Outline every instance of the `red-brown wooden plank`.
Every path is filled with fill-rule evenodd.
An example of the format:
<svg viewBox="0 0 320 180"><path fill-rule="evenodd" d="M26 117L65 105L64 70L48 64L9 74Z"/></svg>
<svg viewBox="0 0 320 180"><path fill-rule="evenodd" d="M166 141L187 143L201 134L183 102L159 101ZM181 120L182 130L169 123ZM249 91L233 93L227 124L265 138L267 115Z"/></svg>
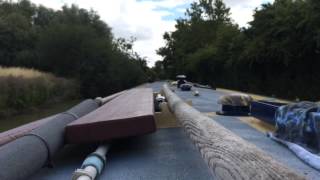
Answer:
<svg viewBox="0 0 320 180"><path fill-rule="evenodd" d="M88 143L104 141L115 139L141 135L153 132L156 130L154 115L153 92L151 89L145 88L136 88L128 91L94 111L83 117L73 122L66 127L66 139L68 143Z"/></svg>

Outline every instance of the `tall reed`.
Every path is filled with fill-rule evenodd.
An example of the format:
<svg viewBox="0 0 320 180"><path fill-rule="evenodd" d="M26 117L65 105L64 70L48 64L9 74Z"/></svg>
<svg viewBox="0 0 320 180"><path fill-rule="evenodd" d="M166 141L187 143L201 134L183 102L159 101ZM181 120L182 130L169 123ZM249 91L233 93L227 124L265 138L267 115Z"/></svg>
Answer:
<svg viewBox="0 0 320 180"><path fill-rule="evenodd" d="M63 78L56 77L52 74L46 73L31 69L19 68L8 68L0 67L0 116L8 116L23 112L40 106L47 103L53 103L69 99L73 99L79 97L79 87L76 81Z"/></svg>

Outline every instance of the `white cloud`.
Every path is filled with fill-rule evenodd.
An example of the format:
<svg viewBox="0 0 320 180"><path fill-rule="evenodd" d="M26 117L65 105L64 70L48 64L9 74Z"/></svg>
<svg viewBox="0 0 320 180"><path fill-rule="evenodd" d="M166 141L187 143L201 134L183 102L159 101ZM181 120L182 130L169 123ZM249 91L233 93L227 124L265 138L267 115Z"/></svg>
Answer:
<svg viewBox="0 0 320 180"><path fill-rule="evenodd" d="M160 0L155 1L145 0L141 1L131 0L31 0L32 2L56 9L59 9L62 5L67 4L69 5L73 3L78 5L79 7L89 9L91 8L98 12L102 19L107 22L109 26L111 26L116 37L121 37L128 38L132 36L138 38L133 48L143 57L147 57L149 65L153 65L154 61L162 59L154 52L160 47L164 45L164 42L162 36L165 31L174 31L175 20L164 20L163 17L170 16L176 16L172 11L168 10L177 7L176 11L181 13L182 9L181 7L194 1L194 0ZM263 2L266 0L225 0L226 4L231 7L232 17L240 26L245 26L248 21L252 20L252 11Z"/></svg>
<svg viewBox="0 0 320 180"><path fill-rule="evenodd" d="M240 0L242 1L236 0L225 0L226 5L229 7L231 7L231 16L234 21L241 27L247 27L248 25L247 23L253 20L253 17L254 9L260 7L261 5L262 4L266 2L272 2L275 0Z"/></svg>

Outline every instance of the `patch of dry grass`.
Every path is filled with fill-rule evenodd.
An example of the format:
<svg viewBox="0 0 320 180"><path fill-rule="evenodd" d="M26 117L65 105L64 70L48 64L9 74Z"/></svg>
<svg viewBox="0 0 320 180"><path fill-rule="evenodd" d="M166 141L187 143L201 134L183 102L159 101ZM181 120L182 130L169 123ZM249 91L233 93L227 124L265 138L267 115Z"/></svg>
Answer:
<svg viewBox="0 0 320 180"><path fill-rule="evenodd" d="M28 111L39 106L43 104L62 101L69 99L77 98L79 94L79 87L77 82L63 78L58 78L51 74L38 71L33 69L19 68L8 68L0 67L0 116L8 116L20 113L24 111Z"/></svg>
<svg viewBox="0 0 320 180"><path fill-rule="evenodd" d="M51 74L42 72L34 69L30 69L17 67L11 67L5 68L7 67L1 67L0 65L0 77L6 77L11 76L15 77L32 78L43 77L47 77L52 76Z"/></svg>

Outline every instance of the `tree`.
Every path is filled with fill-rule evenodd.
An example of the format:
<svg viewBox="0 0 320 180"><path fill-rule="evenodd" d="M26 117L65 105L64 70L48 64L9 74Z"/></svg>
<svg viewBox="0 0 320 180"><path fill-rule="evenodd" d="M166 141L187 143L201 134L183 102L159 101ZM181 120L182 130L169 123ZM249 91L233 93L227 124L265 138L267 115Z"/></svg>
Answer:
<svg viewBox="0 0 320 180"><path fill-rule="evenodd" d="M217 39L217 33L220 27L231 26L229 15L230 15L230 11L221 0L201 0L198 2L194 2L186 11L187 19L177 19L176 29L178 30L171 33L165 33L164 38L166 41L166 46L159 49L157 53L165 58L163 64L166 71L172 78L181 73L188 74L197 79L209 79L204 75L213 71L212 66L215 54L215 51L209 52L214 49ZM201 67L201 75L197 75L193 72L197 72ZM210 80L201 80L205 82Z"/></svg>
<svg viewBox="0 0 320 180"><path fill-rule="evenodd" d="M230 8L227 8L223 1L224 0L214 0L216 1L210 0L200 0L199 5L203 10L204 8L205 15L209 20L214 22L221 23L230 23Z"/></svg>
<svg viewBox="0 0 320 180"><path fill-rule="evenodd" d="M18 66L35 68L53 73L59 76L75 79L81 84L81 92L84 97L91 97L104 96L114 92L129 88L137 85L146 81L147 79L146 75L149 70L146 64L145 58L141 58L132 48L134 41L114 38L110 28L99 16L95 11L82 9L75 5L67 6L63 6L61 10L56 11L42 6L37 6L26 0L22 0L17 2L5 1L0 1L0 65L5 66Z"/></svg>
<svg viewBox="0 0 320 180"><path fill-rule="evenodd" d="M320 88L320 74L317 68L320 64L320 3L316 0L276 0L272 3L266 3L254 11L254 19L247 28L240 28L230 20L230 9L226 7L222 0L200 0L190 5L186 12L186 18L177 20L175 32L164 34L166 45L158 50L158 54L163 56L163 66L165 71L172 78L178 73L182 72L187 74L191 80L224 87L270 95L275 95L286 98L296 98L314 100L318 99L316 95Z"/></svg>
<svg viewBox="0 0 320 180"><path fill-rule="evenodd" d="M24 61L30 60L34 57L34 53L32 49L34 48L35 33L32 27L32 15L35 10L34 6L28 1L24 0L16 4L11 3L7 2L0 2L0 64L7 66L13 65L18 63L26 65L27 63Z"/></svg>

